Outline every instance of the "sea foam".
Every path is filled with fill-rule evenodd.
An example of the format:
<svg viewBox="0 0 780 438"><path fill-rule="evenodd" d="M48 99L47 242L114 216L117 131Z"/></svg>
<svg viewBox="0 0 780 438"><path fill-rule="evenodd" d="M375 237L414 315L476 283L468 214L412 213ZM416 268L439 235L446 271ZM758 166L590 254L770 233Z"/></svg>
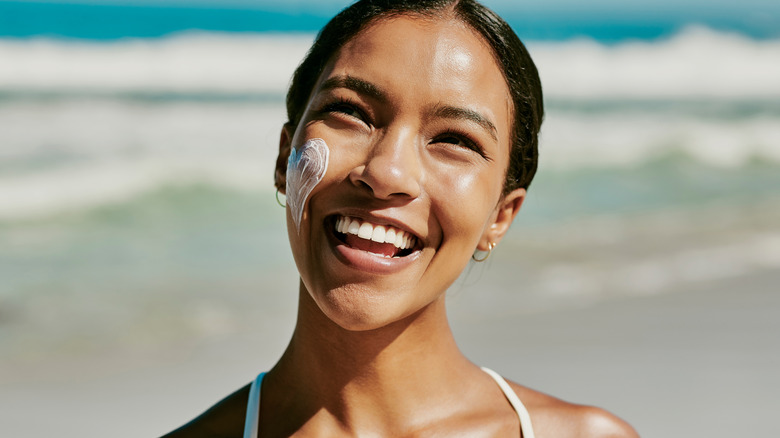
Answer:
<svg viewBox="0 0 780 438"><path fill-rule="evenodd" d="M270 35L191 32L158 39L129 39L107 42L35 38L24 40L0 40L0 59L6 60L0 66L0 91L71 92L75 91L109 93L128 92L279 92L285 89L293 70L312 42L312 35Z"/></svg>
<svg viewBox="0 0 780 438"><path fill-rule="evenodd" d="M313 39L311 35L228 34L199 32L178 34L160 39L129 39L106 42L37 38L0 41L0 91L181 92L283 92L295 67L305 53ZM646 99L706 97L733 98L780 98L780 40L754 40L738 34L716 32L704 27L693 26L685 29L671 38L651 41L629 41L614 45L607 45L584 39L559 42L528 42L529 49L539 67L547 97L558 98L642 98Z"/></svg>
<svg viewBox="0 0 780 438"><path fill-rule="evenodd" d="M629 41L609 46L585 39L559 43L531 43L529 49L539 68L546 93L548 97L575 99L633 98L650 99L713 98L748 99L755 98L768 99L780 97L780 40L754 40L738 34L716 32L704 27L692 26L665 40L649 41Z"/></svg>

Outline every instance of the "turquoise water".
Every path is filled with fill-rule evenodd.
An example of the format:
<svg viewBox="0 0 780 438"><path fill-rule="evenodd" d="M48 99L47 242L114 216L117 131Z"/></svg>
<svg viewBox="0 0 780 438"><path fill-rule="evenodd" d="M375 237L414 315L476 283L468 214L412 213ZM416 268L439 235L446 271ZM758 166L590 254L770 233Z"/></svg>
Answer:
<svg viewBox="0 0 780 438"><path fill-rule="evenodd" d="M189 1L171 2L116 1L110 2L20 1L0 1L0 36L12 37L49 36L103 40L131 37L156 38L176 32L195 30L229 32L316 32L349 1L307 1L285 2L260 1L246 2ZM706 2L706 7L688 2L633 2L607 1L583 3L564 1L528 1L520 3L511 1L490 0L483 2L498 11L525 39L542 40L563 40L586 36L600 41L613 43L631 39L654 39L671 35L693 22L723 31L733 31L756 38L773 38L780 35L780 7L758 0L743 2L738 5L723 1Z"/></svg>

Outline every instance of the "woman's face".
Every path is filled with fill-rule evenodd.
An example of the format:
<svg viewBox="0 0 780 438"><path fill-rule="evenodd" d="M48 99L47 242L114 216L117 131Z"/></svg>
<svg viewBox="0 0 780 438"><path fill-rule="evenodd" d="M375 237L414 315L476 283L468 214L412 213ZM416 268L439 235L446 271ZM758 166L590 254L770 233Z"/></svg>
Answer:
<svg viewBox="0 0 780 438"><path fill-rule="evenodd" d="M300 148L308 139L322 138L330 149L329 166L321 182L313 189L304 208L299 231L288 213L288 230L294 257L306 290L322 312L339 325L352 331L378 328L431 307L432 303L443 304L443 294L464 268L476 248L486 250L488 243L500 240L520 206L525 192L521 189L501 197L509 156L512 108L506 82L486 42L460 21L403 16L375 22L347 43L327 65L314 88L302 118L294 133L283 130L281 148L283 159L291 147Z"/></svg>

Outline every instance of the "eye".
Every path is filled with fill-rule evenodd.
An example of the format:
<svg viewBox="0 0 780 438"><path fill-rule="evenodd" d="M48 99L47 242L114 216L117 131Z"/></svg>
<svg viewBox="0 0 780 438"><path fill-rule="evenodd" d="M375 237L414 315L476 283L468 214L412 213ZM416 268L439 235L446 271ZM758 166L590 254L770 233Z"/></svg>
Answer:
<svg viewBox="0 0 780 438"><path fill-rule="evenodd" d="M472 151L478 154L487 160L489 160L485 153L483 148L476 142L471 139L468 135L452 131L448 131L440 135L434 139L434 143L440 143L447 144Z"/></svg>
<svg viewBox="0 0 780 438"><path fill-rule="evenodd" d="M326 104L322 110L323 113L326 113L342 115L347 117L357 119L366 123L368 119L363 111L359 107L359 105L348 100L341 99L327 104Z"/></svg>

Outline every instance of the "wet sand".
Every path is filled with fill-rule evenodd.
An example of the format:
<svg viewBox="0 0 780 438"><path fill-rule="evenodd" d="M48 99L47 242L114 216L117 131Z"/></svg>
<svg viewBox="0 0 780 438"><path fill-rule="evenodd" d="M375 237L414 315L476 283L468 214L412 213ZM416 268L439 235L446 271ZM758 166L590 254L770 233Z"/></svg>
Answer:
<svg viewBox="0 0 780 438"><path fill-rule="evenodd" d="M565 399L607 408L633 424L643 437L683 437L780 436L780 428L772 415L780 409L780 283L780 271L772 270L740 277L691 285L688 289L658 295L618 298L570 308L480 320L461 318L452 322L461 347L475 362L492 368L509 378ZM0 435L14 437L67 436L156 437L183 423L221 397L250 380L256 372L270 366L284 347L293 323L270 320L265 331L152 351L141 350L108 357L76 357L25 367L0 367Z"/></svg>

